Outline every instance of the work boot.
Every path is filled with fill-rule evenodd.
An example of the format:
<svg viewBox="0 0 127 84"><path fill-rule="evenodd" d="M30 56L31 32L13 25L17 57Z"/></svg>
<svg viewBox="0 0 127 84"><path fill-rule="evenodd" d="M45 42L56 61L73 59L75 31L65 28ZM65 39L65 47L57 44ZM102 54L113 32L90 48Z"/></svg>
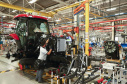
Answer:
<svg viewBox="0 0 127 84"><path fill-rule="evenodd" d="M38 80L38 83L43 83L44 82L42 78L41 80Z"/></svg>
<svg viewBox="0 0 127 84"><path fill-rule="evenodd" d="M35 80L38 81L37 77Z"/></svg>
<svg viewBox="0 0 127 84"><path fill-rule="evenodd" d="M43 83L43 81L39 81L38 83Z"/></svg>

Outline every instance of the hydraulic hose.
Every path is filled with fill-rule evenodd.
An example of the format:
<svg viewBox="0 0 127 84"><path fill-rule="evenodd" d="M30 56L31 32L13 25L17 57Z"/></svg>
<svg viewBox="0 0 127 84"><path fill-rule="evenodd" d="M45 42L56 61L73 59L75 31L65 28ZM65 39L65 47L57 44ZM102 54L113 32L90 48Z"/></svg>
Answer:
<svg viewBox="0 0 127 84"><path fill-rule="evenodd" d="M77 74L77 72L79 69L78 65L74 73L72 74L67 75L69 76L64 76L64 78L70 79L75 77ZM80 74L78 80L79 78L79 81L82 76L83 73L83 76L87 69L87 66L85 66L85 70L83 71L81 75ZM78 56L77 59L79 60Z"/></svg>
<svg viewBox="0 0 127 84"><path fill-rule="evenodd" d="M84 72L83 70L82 74L80 74L79 78L76 80L74 84L76 84L82 77L85 73L87 69L87 67L86 65Z"/></svg>
<svg viewBox="0 0 127 84"><path fill-rule="evenodd" d="M92 75L100 69L95 69L92 73L91 71L91 75Z"/></svg>
<svg viewBox="0 0 127 84"><path fill-rule="evenodd" d="M73 74L69 74L68 76L64 76L64 78L69 79L71 79L75 77L77 73L78 69L78 67Z"/></svg>
<svg viewBox="0 0 127 84"><path fill-rule="evenodd" d="M87 79L89 80L84 81L84 84L89 82L99 77L101 75L97 75L97 76Z"/></svg>

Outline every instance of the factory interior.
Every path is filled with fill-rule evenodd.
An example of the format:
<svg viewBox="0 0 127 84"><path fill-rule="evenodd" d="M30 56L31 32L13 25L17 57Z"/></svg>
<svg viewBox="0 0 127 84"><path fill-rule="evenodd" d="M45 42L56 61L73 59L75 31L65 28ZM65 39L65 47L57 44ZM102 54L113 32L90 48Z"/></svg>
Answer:
<svg viewBox="0 0 127 84"><path fill-rule="evenodd" d="M127 24L127 0L0 0L0 84L127 84L127 28L126 30Z"/></svg>

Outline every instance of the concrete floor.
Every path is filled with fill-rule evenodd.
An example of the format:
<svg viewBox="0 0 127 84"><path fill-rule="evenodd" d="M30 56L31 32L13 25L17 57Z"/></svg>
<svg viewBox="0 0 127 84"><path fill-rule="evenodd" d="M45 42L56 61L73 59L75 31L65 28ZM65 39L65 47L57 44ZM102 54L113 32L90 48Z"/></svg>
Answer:
<svg viewBox="0 0 127 84"><path fill-rule="evenodd" d="M20 70L13 70L15 71L3 72L5 73L0 73L0 84L50 84L45 82L46 83L39 83L36 81L35 80L35 76L30 75L26 73L24 73ZM0 72L3 71L10 70L18 68L18 61L11 63L11 60L15 58L11 58L9 59L5 58L5 53L3 54L0 50Z"/></svg>
<svg viewBox="0 0 127 84"><path fill-rule="evenodd" d="M12 70L13 69L17 69L18 67L18 61L16 61L12 63L11 62L12 59L15 59L11 57L10 59L5 58L5 53L6 55L5 51L3 55L3 52L0 51L0 84L50 84L45 82L43 83L39 83L36 81L35 80L35 76L29 75L31 74L24 73L20 70L16 70L7 72L1 73L1 71ZM125 79L124 78L121 84L125 84L125 83L127 80ZM107 71L111 73L113 72L111 71ZM101 72L97 73L96 74L96 75L100 73ZM98 79L101 77L97 78ZM90 84L89 82L88 84ZM117 84L116 82L115 84Z"/></svg>

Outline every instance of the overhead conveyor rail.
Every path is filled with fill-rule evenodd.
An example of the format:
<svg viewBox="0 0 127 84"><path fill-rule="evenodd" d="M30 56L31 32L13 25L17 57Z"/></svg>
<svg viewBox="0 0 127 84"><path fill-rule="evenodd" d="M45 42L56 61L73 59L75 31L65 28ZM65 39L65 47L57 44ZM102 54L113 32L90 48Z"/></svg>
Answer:
<svg viewBox="0 0 127 84"><path fill-rule="evenodd" d="M118 21L127 20L127 18L123 18L121 19L111 20L98 22L90 23L89 22L90 25L95 24L103 23L112 22ZM109 26L100 27L96 27L88 26L92 29L97 28L99 29L102 29L114 27L127 26L127 24L123 24L121 25ZM54 28L52 29L63 29L71 27L74 27L72 25L70 26L66 26ZM79 25L82 26L86 24L84 24ZM83 30L85 29L80 29Z"/></svg>

